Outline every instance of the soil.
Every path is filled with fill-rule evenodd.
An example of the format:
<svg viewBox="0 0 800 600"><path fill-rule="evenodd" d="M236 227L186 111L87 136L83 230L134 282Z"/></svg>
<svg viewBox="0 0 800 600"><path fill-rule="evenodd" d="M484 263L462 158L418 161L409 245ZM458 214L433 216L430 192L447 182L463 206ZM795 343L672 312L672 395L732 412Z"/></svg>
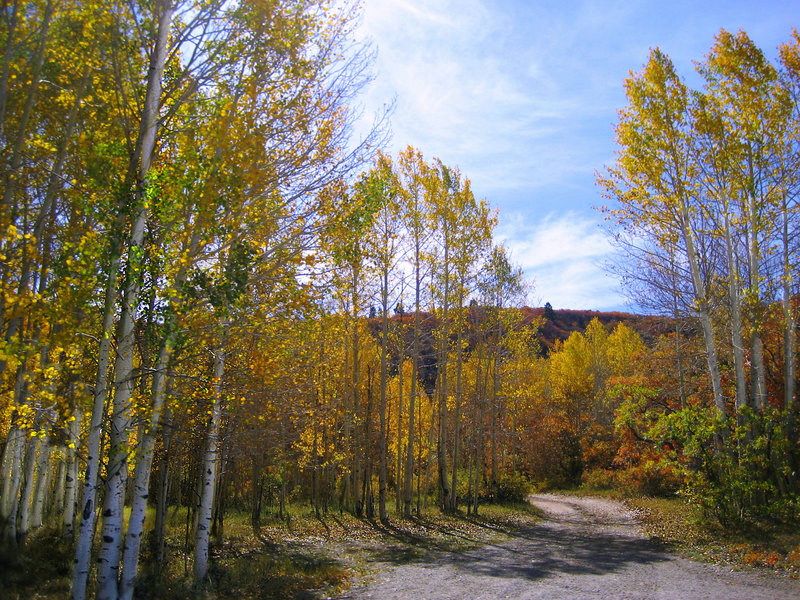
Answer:
<svg viewBox="0 0 800 600"><path fill-rule="evenodd" d="M756 570L734 570L729 567L695 562L674 553L656 540L649 539L643 534L632 513L621 503L610 499L543 494L531 496L530 501L545 513L546 518L537 524L520 528L501 541L464 551L434 551L418 554L406 552L387 552L380 556L371 573L338 598L392 600L530 599L567 600L597 598L620 599L684 599L765 600L800 599L800 581Z"/></svg>

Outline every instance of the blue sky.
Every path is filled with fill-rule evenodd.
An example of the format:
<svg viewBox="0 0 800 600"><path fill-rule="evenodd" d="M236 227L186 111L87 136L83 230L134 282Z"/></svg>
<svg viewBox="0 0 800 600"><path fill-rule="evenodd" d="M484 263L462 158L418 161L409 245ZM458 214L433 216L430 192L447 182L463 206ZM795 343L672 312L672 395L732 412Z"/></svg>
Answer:
<svg viewBox="0 0 800 600"><path fill-rule="evenodd" d="M554 2L514 0L364 0L362 35L370 37L378 48L377 76L364 98L368 113L396 97L391 153L412 144L428 158L438 157L471 179L475 194L500 209L496 241L503 242L536 285L529 304L540 305L549 300L553 307L600 310L630 309L617 281L602 271L611 249L601 228L602 218L593 207L606 203L595 184L595 172L614 160L613 126L617 110L625 105L623 81L630 71L640 70L652 46L667 52L689 84L697 83L692 60L702 60L720 29L743 30L772 58L776 47L789 39L793 27L800 27L800 0L724 1L570 1Z"/></svg>

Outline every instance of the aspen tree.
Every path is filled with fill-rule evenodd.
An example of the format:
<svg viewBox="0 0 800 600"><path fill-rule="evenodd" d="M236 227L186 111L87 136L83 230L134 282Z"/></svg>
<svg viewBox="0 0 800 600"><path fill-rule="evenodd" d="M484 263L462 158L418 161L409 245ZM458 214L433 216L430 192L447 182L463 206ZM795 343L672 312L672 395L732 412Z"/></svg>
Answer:
<svg viewBox="0 0 800 600"><path fill-rule="evenodd" d="M679 79L669 58L659 50L651 50L650 58L643 71L626 79L626 91L630 105L620 112L620 123L615 127L621 151L615 166L608 169L608 175L597 178L608 195L620 202L620 208L610 211L619 224L650 230L662 248L674 245L679 238L682 242L691 282L694 307L702 328L708 369L711 379L715 407L719 416L724 417L726 412L715 332L712 320L712 303L698 245L702 230L697 228L697 173L691 150L693 144L689 106L689 90Z"/></svg>
<svg viewBox="0 0 800 600"><path fill-rule="evenodd" d="M420 152L410 147L399 154L398 161L404 202L402 216L403 222L410 238L414 279L414 311L412 367L409 397L409 408L405 478L403 486L403 514L410 518L412 510L415 438L415 412L417 405L421 351L420 306L424 274L423 270L422 256L426 241L423 213L424 209L424 179L427 167Z"/></svg>

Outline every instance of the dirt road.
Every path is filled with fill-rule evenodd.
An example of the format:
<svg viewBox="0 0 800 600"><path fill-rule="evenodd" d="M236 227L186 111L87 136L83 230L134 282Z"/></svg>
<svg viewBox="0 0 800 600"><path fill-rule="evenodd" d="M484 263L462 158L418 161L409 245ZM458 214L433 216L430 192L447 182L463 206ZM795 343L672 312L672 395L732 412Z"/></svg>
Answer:
<svg viewBox="0 0 800 600"><path fill-rule="evenodd" d="M697 599L766 600L800 599L800 581L754 572L733 572L728 568L694 562L671 553L643 536L630 512L621 503L606 499L537 494L530 500L547 514L547 519L496 545L483 546L466 552L426 554L418 560L409 560L407 556L381 563L370 582L350 590L343 598L387 600L457 600L522 599L575 600L591 598L689 600Z"/></svg>

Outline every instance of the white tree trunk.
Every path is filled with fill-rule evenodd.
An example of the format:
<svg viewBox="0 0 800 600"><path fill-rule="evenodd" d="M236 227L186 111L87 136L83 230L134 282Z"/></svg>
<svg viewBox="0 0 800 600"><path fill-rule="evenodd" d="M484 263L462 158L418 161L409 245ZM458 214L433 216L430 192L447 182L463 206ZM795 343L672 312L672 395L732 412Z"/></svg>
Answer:
<svg viewBox="0 0 800 600"><path fill-rule="evenodd" d="M135 470L133 497L127 533L123 553L122 569L119 586L119 599L129 600L133 597L134 586L138 565L139 551L146 513L149 486L156 435L164 403L168 366L175 338L174 332L170 331L160 350L153 378L153 403L150 422L145 428L144 436L140 441Z"/></svg>
<svg viewBox="0 0 800 600"><path fill-rule="evenodd" d="M23 459L26 445L25 432L16 429L15 441L11 449L10 458L11 466L8 479L8 492L4 495L3 504L4 529L3 534L5 541L15 547L17 539L17 523L20 489L22 483Z"/></svg>
<svg viewBox="0 0 800 600"><path fill-rule="evenodd" d="M48 509L51 514L62 515L64 510L64 500L66 485L67 464L66 453L66 449L64 449L59 458L55 476L54 490L52 499Z"/></svg>
<svg viewBox="0 0 800 600"><path fill-rule="evenodd" d="M33 503L31 517L31 529L37 529L42 527L46 493L49 487L51 470L50 463L51 448L48 438L44 438L41 443L41 447L38 458L36 462L36 482L33 497Z"/></svg>
<svg viewBox="0 0 800 600"><path fill-rule="evenodd" d="M167 55L168 39L174 8L171 0L161 0L158 18L158 30L148 72L147 89L136 148L130 172L136 172L136 180L134 204L135 212L128 241L128 269L118 330L118 345L115 366L115 389L110 439L111 443L103 513L103 524L100 550L98 559L97 600L117 600L123 513L128 460L128 429L130 425L130 402L133 386L133 356L135 348L134 315L139 293L137 254L142 245L149 211L145 199L145 184L150 168L158 126L158 111L161 98L162 78Z"/></svg>
<svg viewBox="0 0 800 600"><path fill-rule="evenodd" d="M19 469L19 462L17 458L17 453L18 445L24 442L24 433L12 424L8 434L6 445L4 449L2 460L2 470L0 474L2 478L2 496L0 499L0 527L4 526L6 520L11 512L12 504L12 497L18 492L15 491L17 483L14 477L18 477Z"/></svg>
<svg viewBox="0 0 800 600"><path fill-rule="evenodd" d="M731 338L733 350L736 391L736 402L737 418L741 419L740 410L747 406L747 393L745 369L744 343L742 334L743 329L739 283L732 238L728 203L726 201L723 208L724 212L724 236L727 254L729 286L729 303L731 314Z"/></svg>
<svg viewBox="0 0 800 600"><path fill-rule="evenodd" d="M80 427L83 417L83 412L81 408L76 408L73 414L73 421L70 422L69 431L69 443L73 446L67 448L65 471L66 472L63 498L64 506L64 510L62 514L64 535L71 538L74 534L75 513L77 506L78 472L78 450Z"/></svg>
<svg viewBox="0 0 800 600"><path fill-rule="evenodd" d="M94 395L87 447L86 466L84 476L81 515L73 571L72 600L85 600L91 551L94 534L96 514L96 501L100 463L102 427L105 416L105 404L108 393L108 373L110 361L111 340L115 315L115 302L117 290L117 280L116 273L119 263L119 256L111 259L105 299L103 323L103 331L98 350L98 365L94 389ZM78 484L73 477L73 486Z"/></svg>
<svg viewBox="0 0 800 600"><path fill-rule="evenodd" d="M24 484L19 501L19 521L18 528L16 532L18 542L24 546L29 530L30 507L34 488L36 460L41 438L34 436L28 441L25 453L24 461Z"/></svg>
<svg viewBox="0 0 800 600"><path fill-rule="evenodd" d="M681 199L680 208L680 224L686 248L687 260L689 262L694 294L697 301L697 309L703 333L707 363L712 384L715 406L720 416L725 416L725 401L723 393L715 338L708 300L701 274L699 256L695 246L694 235L691 229L688 206L685 201Z"/></svg>
<svg viewBox="0 0 800 600"><path fill-rule="evenodd" d="M220 343L214 353L214 370L213 393L211 411L211 418L209 422L203 466L201 491L197 514L197 524L195 538L194 561L194 577L197 582L206 579L208 569L209 547L209 537L212 518L212 513L218 463L219 430L222 411L222 379L224 374L225 360L225 350L229 328L229 321L224 321L221 325Z"/></svg>

